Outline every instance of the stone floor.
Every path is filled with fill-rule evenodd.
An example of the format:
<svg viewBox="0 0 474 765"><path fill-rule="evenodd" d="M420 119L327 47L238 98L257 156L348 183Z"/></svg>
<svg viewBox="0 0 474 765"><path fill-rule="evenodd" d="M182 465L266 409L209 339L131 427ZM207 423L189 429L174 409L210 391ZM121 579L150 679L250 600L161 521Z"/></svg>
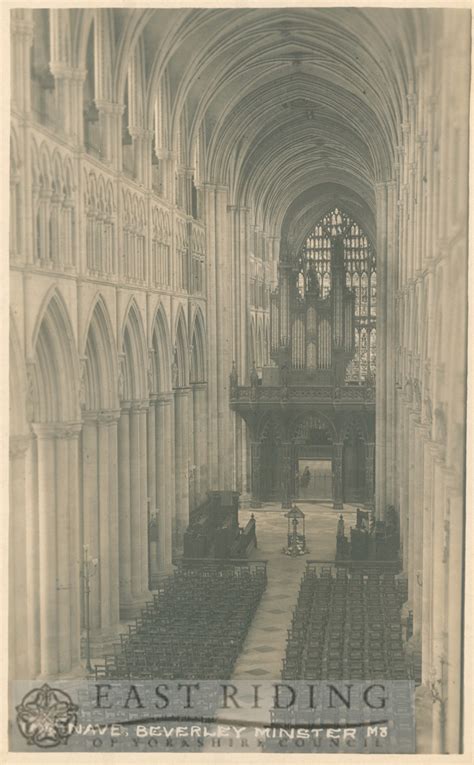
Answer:
<svg viewBox="0 0 474 765"><path fill-rule="evenodd" d="M305 520L308 555L292 558L282 553L287 533L287 520L284 516L286 511L276 504L266 504L260 509L239 511L239 523L244 527L253 511L256 520L257 548L251 557L267 560L268 582L240 655L234 669L233 680L254 682L266 681L270 683L279 681L286 645L287 633L297 598L301 579L308 559L335 560L336 529L339 513L333 510L330 503L301 502L297 503L306 516ZM431 749L430 741L431 731L431 707L417 693L416 706L416 753L429 753ZM356 526L356 506L344 505L345 535L350 536L350 526ZM239 710L233 709L231 715L234 721L238 721L241 715ZM224 722L229 713L223 713L218 717Z"/></svg>
<svg viewBox="0 0 474 765"><path fill-rule="evenodd" d="M265 504L263 508L239 511L239 523L244 527L253 511L256 520L257 548L251 557L267 560L268 582L235 668L233 677L241 679L261 679L277 681L280 676L286 645L287 633L297 598L301 579L308 559L335 560L336 531L339 514L329 503L300 502L298 506L306 515L305 526L308 554L295 558L282 554L282 548L286 544L287 526L286 511L278 504ZM356 506L346 505L343 511L347 534L351 525L355 526Z"/></svg>

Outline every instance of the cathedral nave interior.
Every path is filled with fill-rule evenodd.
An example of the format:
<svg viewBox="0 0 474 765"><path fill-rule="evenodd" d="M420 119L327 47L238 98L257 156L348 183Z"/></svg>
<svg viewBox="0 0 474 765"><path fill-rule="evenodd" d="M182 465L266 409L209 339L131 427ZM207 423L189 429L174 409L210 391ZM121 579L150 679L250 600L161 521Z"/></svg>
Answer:
<svg viewBox="0 0 474 765"><path fill-rule="evenodd" d="M291 643L288 629L305 599L355 592L369 609L367 625L353 623L366 651L360 665L355 643L351 665L318 652L317 630L331 629L315 622L304 641L304 655L318 678L353 670L355 678L366 660L381 671L412 673L421 723L419 745L423 751L457 753L462 749L465 406L467 328L467 145L468 145L470 14L466 9L260 8L183 9L71 8L11 10L11 135L10 135L10 678L77 677L90 663L106 672L131 671L118 651L104 670L103 661L138 617L161 668L171 665L180 608L197 622L194 647L180 644L183 663L175 670L252 677L256 671L288 674L309 671L300 661L303 643ZM215 587L181 562L187 559L247 559L245 570L228 568ZM387 578L360 579L350 560L379 562ZM160 640L153 620L162 607L172 630ZM372 631L369 608L384 612L385 632ZM330 573L312 570L307 560L333 561ZM146 650L141 647L132 669L147 673ZM335 560L346 561L349 579L336 577ZM388 631L395 635L391 660Z"/></svg>

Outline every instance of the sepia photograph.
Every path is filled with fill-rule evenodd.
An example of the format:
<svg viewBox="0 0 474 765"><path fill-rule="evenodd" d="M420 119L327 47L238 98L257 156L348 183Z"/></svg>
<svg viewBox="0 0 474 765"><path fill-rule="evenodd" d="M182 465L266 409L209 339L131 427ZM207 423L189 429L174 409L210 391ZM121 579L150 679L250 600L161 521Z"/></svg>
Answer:
<svg viewBox="0 0 474 765"><path fill-rule="evenodd" d="M467 687L468 636L466 479L468 378L469 125L471 80L471 10L469 5L324 7L316 3L211 5L70 3L59 5L11 2L5 13L11 96L4 96L9 267L5 272L5 343L9 452L4 531L8 634L8 753L103 756L154 754L156 764L168 755L195 754L201 763L222 755L248 756L331 755L464 755L468 752Z"/></svg>

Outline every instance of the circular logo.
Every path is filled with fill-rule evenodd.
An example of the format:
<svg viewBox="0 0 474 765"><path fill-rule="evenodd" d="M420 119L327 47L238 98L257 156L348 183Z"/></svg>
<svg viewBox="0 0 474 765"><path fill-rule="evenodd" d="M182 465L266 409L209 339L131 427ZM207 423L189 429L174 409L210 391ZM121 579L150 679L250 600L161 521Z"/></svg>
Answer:
<svg viewBox="0 0 474 765"><path fill-rule="evenodd" d="M47 683L38 688L32 689L23 699L21 704L16 707L17 715L17 723L21 733L30 745L35 745L42 748L52 748L66 743L73 731L73 726L77 725L77 714L78 708L72 701L69 695L60 689L51 688Z"/></svg>

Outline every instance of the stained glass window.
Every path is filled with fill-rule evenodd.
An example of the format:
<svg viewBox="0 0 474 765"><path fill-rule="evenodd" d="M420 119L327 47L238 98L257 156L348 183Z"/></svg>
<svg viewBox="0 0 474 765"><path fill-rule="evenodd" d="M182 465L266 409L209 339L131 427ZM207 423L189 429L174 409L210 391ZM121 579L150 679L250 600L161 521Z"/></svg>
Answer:
<svg viewBox="0 0 474 765"><path fill-rule="evenodd" d="M363 229L343 211L336 207L321 219L308 237L298 257L298 290L303 297L310 267L316 272L321 298L327 298L331 290L331 245L333 237L342 236L344 251L344 262L346 273L346 287L354 292L355 355L348 365L346 371L346 381L355 383L366 381L368 370L375 377L376 343L376 269L375 254Z"/></svg>

